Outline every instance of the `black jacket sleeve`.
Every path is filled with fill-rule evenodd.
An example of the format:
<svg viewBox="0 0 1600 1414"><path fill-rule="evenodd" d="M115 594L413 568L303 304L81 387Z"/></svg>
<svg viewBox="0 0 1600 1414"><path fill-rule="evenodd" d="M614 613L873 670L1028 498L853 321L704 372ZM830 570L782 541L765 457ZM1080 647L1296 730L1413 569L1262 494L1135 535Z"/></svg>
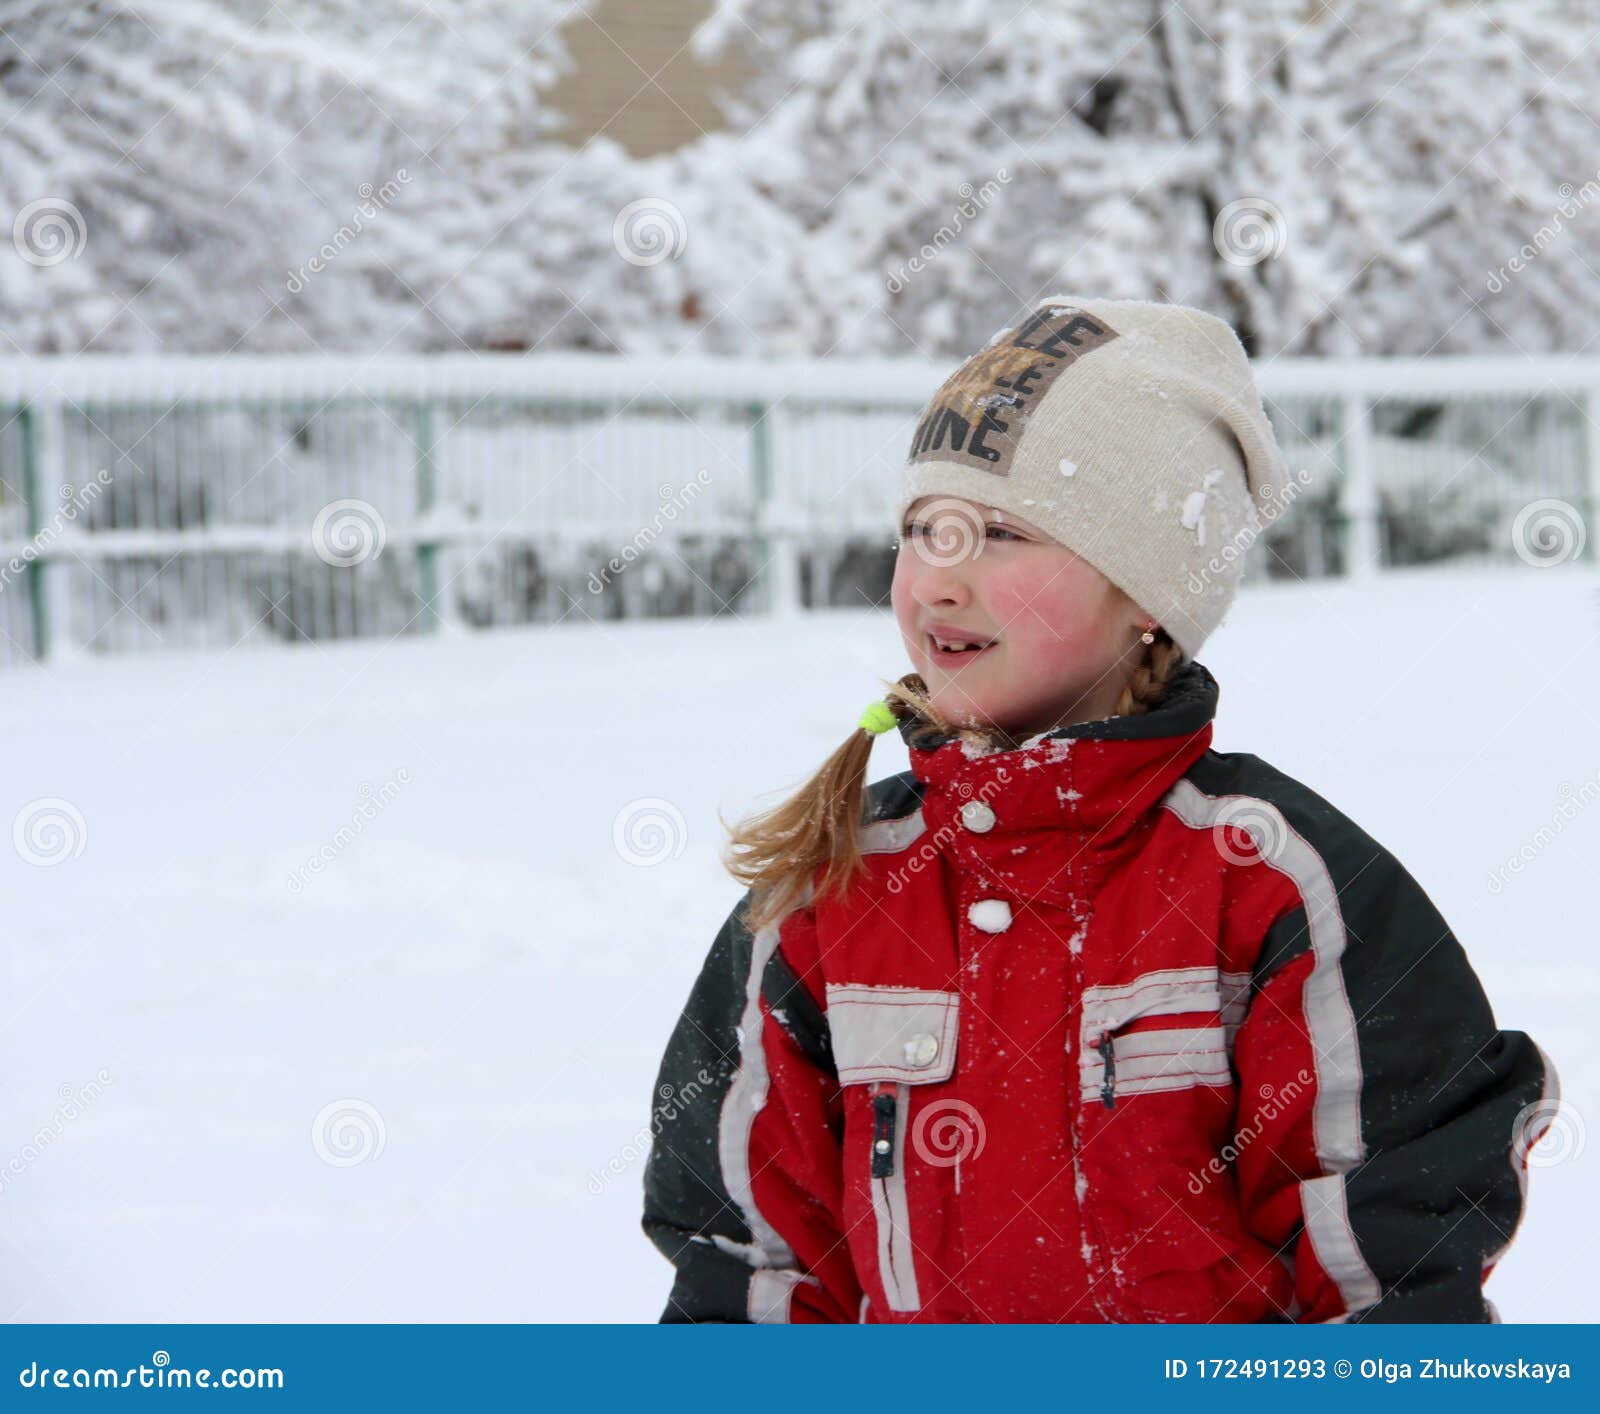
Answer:
<svg viewBox="0 0 1600 1414"><path fill-rule="evenodd" d="M1251 1003L1234 1045L1241 1098L1240 1127L1250 1138L1236 1161L1243 1207L1250 1230L1295 1259L1298 1319L1310 1322L1498 1322L1482 1285L1511 1242L1525 1208L1529 1150L1551 1124L1560 1101L1555 1065L1525 1032L1499 1029L1483 988L1459 941L1419 883L1390 852L1313 793L1277 777L1270 792L1288 826L1269 861L1301 884L1301 902L1270 925L1255 970Z"/></svg>
<svg viewBox="0 0 1600 1414"><path fill-rule="evenodd" d="M753 935L743 921L752 896L747 892L723 922L665 1049L653 1095L652 1143L644 1174L643 1232L676 1269L662 1323L856 1321L860 1295L830 1201L830 1174L836 1178L840 1150L829 1097L838 1094L824 1014L798 980L778 946L778 923ZM803 936L809 910L783 920L784 931Z"/></svg>

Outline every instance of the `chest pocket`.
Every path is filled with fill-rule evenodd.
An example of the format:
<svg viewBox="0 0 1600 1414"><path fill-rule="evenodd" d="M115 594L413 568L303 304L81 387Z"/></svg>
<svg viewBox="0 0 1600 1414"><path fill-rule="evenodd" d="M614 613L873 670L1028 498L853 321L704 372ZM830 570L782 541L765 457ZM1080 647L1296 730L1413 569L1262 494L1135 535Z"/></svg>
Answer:
<svg viewBox="0 0 1600 1414"><path fill-rule="evenodd" d="M1248 1006L1251 973L1224 972L1210 966L1152 971L1123 984L1084 988L1079 1050L1080 1099L1086 1103L1098 1099L1109 1108L1124 1095L1188 1088L1198 1085L1225 1086L1232 1083L1232 1043ZM1132 1023L1146 1018L1202 1013L1199 1024L1124 1030Z"/></svg>
<svg viewBox="0 0 1600 1414"><path fill-rule="evenodd" d="M898 1311L917 1311L921 1305L915 1271L913 1238L907 1194L905 1153L911 1086L949 1080L955 1070L960 994L900 987L828 983L825 1003L839 1083L861 1099L851 1102L851 1112L861 1114L852 1130L847 1127L846 1182L853 1187L864 1174L869 1188L875 1221L878 1272L889 1308Z"/></svg>

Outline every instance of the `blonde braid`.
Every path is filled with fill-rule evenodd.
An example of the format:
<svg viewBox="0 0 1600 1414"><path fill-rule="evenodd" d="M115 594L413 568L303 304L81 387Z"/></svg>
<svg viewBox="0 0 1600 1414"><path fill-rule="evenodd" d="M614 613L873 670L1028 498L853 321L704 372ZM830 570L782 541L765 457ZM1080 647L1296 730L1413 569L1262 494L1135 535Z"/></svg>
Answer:
<svg viewBox="0 0 1600 1414"><path fill-rule="evenodd" d="M1183 652L1164 629L1156 628L1154 642L1146 646L1142 657L1118 700L1114 715L1120 716L1144 714L1160 703L1172 678L1184 662Z"/></svg>

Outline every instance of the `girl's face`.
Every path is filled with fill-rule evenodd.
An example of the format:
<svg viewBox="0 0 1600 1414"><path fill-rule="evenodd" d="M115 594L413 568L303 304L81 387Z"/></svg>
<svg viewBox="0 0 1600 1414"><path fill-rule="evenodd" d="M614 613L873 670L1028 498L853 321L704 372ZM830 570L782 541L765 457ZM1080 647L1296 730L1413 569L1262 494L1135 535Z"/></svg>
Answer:
<svg viewBox="0 0 1600 1414"><path fill-rule="evenodd" d="M1086 561L1036 527L1011 514L954 497L922 497L911 505L903 522L891 595L898 624L914 667L928 685L934 707L949 720L964 725L1001 727L1020 738L1067 724L1110 716L1142 649L1139 637L1151 620L1126 595ZM990 645L978 651L945 652L934 641Z"/></svg>

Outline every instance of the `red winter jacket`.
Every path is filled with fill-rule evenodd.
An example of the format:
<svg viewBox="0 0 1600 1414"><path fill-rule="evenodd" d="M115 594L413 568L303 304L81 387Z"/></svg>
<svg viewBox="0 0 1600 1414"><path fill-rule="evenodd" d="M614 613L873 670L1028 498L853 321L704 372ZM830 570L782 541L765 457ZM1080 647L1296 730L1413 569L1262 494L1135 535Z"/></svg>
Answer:
<svg viewBox="0 0 1600 1414"><path fill-rule="evenodd" d="M1210 751L1217 682L1191 660L1155 712L1064 727L1016 750L979 754L903 723L913 769L868 788L864 874L844 898L804 904L753 936L741 921L748 893L720 930L667 1049L658 1078L643 1227L678 1272L662 1321L1008 1321L1015 1322L1498 1321L1481 1288L1522 1218L1528 1149L1549 1124L1559 1095L1555 1067L1527 1034L1500 1030L1463 949L1420 886L1388 851L1316 794L1253 755Z"/></svg>

